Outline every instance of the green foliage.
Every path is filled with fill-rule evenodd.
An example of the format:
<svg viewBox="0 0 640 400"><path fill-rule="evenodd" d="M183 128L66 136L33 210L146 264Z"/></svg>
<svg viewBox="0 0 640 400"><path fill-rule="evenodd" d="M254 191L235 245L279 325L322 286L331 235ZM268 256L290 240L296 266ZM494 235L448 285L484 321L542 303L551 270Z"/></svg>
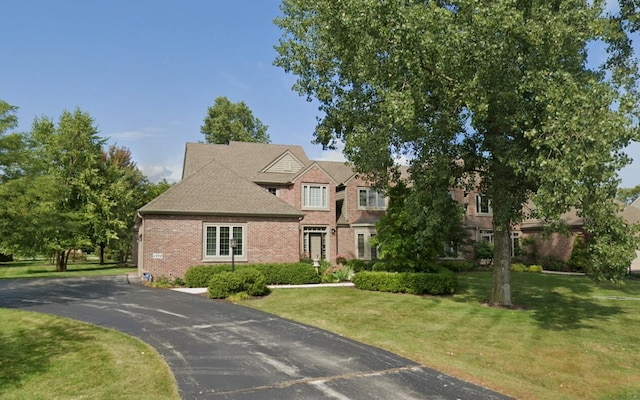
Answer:
<svg viewBox="0 0 640 400"><path fill-rule="evenodd" d="M247 264L235 265L235 271L241 271L247 269L254 269L262 273L268 285L307 284L319 283L321 278L312 265L304 263L275 263L273 264ZM210 279L213 275L231 271L231 265L225 264L214 265L196 266L191 267L186 271L184 280L187 287L207 287Z"/></svg>
<svg viewBox="0 0 640 400"><path fill-rule="evenodd" d="M359 259L350 259L352 260L348 260L346 266L350 268L356 273L362 271L371 271L375 262L368 261Z"/></svg>
<svg viewBox="0 0 640 400"><path fill-rule="evenodd" d="M268 143L271 142L269 136L266 132L268 127L263 124L258 118L254 117L252 112L246 104L242 101L238 103L232 103L227 97L217 97L213 106L209 107L200 132L205 135L205 140L207 143L228 144L232 141Z"/></svg>
<svg viewBox="0 0 640 400"><path fill-rule="evenodd" d="M488 259L489 260L493 259L494 249L493 245L484 241L480 241L473 244L474 255L474 259L478 260L484 260Z"/></svg>
<svg viewBox="0 0 640 400"><path fill-rule="evenodd" d="M513 272L528 272L541 273L543 269L542 270L542 266L538 265L532 265L528 266L524 264L520 263L512 263L509 269Z"/></svg>
<svg viewBox="0 0 640 400"><path fill-rule="evenodd" d="M540 262L544 270L551 271L568 271L565 262L561 258L551 255L541 257Z"/></svg>
<svg viewBox="0 0 640 400"><path fill-rule="evenodd" d="M458 284L457 278L453 272L449 271L443 271L436 273L400 273L378 272L361 272L356 274L352 280L356 288L364 290L421 295L425 294L438 295L453 294L457 288Z"/></svg>
<svg viewBox="0 0 640 400"><path fill-rule="evenodd" d="M204 265L200 266L194 266L189 268L186 272L184 276L185 285L190 288L202 288L207 287L212 276L219 273L226 272L231 272L231 265Z"/></svg>
<svg viewBox="0 0 640 400"><path fill-rule="evenodd" d="M266 283L264 275L257 270L253 269L245 269L234 272L221 272L213 275L210 279L208 285L208 292L209 298L226 298L233 294L244 293L250 296L262 296L268 294L270 291Z"/></svg>
<svg viewBox="0 0 640 400"><path fill-rule="evenodd" d="M463 260L448 260L444 261L439 261L439 265L453 272L467 272L472 271L477 269L477 265L471 261Z"/></svg>
<svg viewBox="0 0 640 400"><path fill-rule="evenodd" d="M250 267L256 269L263 273L268 283L273 285L292 284L304 284L319 283L321 279L313 266L305 263L277 263L273 264L255 264Z"/></svg>
<svg viewBox="0 0 640 400"><path fill-rule="evenodd" d="M589 251L589 247L586 240L584 236L576 236L573 241L573 247L571 256L566 263L566 265L570 271L579 272L585 272L591 266L591 261Z"/></svg>
<svg viewBox="0 0 640 400"><path fill-rule="evenodd" d="M334 283L348 281L352 279L354 272L347 266L339 265L335 265L329 267L324 270L321 276L321 281L324 283Z"/></svg>
<svg viewBox="0 0 640 400"><path fill-rule="evenodd" d="M588 232L593 235L591 278L616 280L630 254L631 232L614 219L616 213L610 205L618 184L617 171L630 162L623 150L632 141L640 139L637 116L640 112L640 95L636 86L639 77L631 36L639 26L637 4L624 0L618 12L606 11L606 2L571 1L560 6L553 2L505 1L482 2L461 0L443 2L355 0L335 1L283 0L282 15L274 21L283 31L275 64L299 77L293 88L306 97L318 101L322 114L315 131L315 141L330 148L344 141L344 152L358 173L383 187L401 178L395 160L408 156L413 187L427 189L420 196L441 196L444 183L481 191L492 201L494 229L504 233L523 218L523 207L530 199L536 205L535 216L556 222L571 208L580 209L584 218L593 222ZM447 208L444 202L426 201L422 210L415 208L407 216L397 213L396 218L416 217L422 222L423 234L412 232L410 238L417 237L419 257L430 257L436 246L421 247L439 235L431 225ZM494 304L510 305L508 275L497 273L511 261L508 246L499 246L495 255ZM596 69L588 65L588 44L601 42L608 55ZM390 257L412 254L401 240L380 240Z"/></svg>
<svg viewBox="0 0 640 400"><path fill-rule="evenodd" d="M462 208L448 196L449 181L438 182L431 181L427 184L409 187L402 182L388 189L389 201L387 212L380 220L377 225L377 233L371 244L378 246L381 261L387 263L389 270L408 271L424 271L424 265L431 265L438 257L442 256L446 245L453 242L459 244L464 240L464 232L461 225L462 217Z"/></svg>
<svg viewBox="0 0 640 400"><path fill-rule="evenodd" d="M619 188L616 194L616 199L620 201L625 204L630 204L640 196L640 185L637 185L632 188Z"/></svg>

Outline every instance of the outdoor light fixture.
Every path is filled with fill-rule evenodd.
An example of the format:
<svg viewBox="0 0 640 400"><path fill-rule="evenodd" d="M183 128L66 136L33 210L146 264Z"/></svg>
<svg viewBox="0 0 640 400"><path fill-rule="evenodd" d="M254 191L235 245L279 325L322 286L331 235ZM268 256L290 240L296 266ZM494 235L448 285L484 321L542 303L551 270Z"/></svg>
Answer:
<svg viewBox="0 0 640 400"><path fill-rule="evenodd" d="M231 247L232 263L232 272L235 272L234 258L235 254L235 249L237 246L237 239L235 238L231 238L229 243L230 249Z"/></svg>

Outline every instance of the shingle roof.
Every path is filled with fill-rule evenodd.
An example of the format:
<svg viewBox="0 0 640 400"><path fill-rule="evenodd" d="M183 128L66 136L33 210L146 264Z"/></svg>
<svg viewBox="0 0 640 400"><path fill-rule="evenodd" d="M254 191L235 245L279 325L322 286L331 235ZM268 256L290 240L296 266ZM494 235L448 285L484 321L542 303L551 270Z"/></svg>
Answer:
<svg viewBox="0 0 640 400"><path fill-rule="evenodd" d="M211 161L206 165L198 169L198 173L193 173L185 179L173 186L168 190L148 203L138 211L142 214L199 214L222 215L247 215L301 217L303 213L265 190L215 161Z"/></svg>
<svg viewBox="0 0 640 400"><path fill-rule="evenodd" d="M231 141L228 145L196 143L186 143L186 145L182 179L186 178L199 170L213 160L238 174L246 179L263 182L272 180L285 183L296 174L265 173L261 172L265 167L288 151L304 165L308 165L310 161L301 146L295 146Z"/></svg>

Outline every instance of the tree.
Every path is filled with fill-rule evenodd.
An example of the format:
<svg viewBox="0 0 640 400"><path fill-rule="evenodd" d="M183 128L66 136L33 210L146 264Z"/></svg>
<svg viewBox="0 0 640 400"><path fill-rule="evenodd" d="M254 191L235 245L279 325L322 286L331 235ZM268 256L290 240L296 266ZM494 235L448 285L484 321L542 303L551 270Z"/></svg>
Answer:
<svg viewBox="0 0 640 400"><path fill-rule="evenodd" d="M615 197L620 201L625 204L630 204L637 199L640 195L640 185L637 185L632 188L619 188Z"/></svg>
<svg viewBox="0 0 640 400"><path fill-rule="evenodd" d="M22 136L18 133L6 133L9 131L16 128L19 123L15 114L17 108L0 99L0 184L7 180L17 176L20 172L18 165L23 154L22 150L24 145Z"/></svg>
<svg viewBox="0 0 640 400"><path fill-rule="evenodd" d="M632 229L616 215L620 207L613 200L618 182L617 171L630 161L621 149L640 136L634 116L638 114L637 70L629 35L638 29L637 8L632 0L620 0L620 12L615 15L606 14L606 1L504 0L400 1L360 0L332 1L283 0L283 16L274 21L283 31L275 64L298 76L294 88L302 95L318 100L323 116L316 127L315 140L328 148L343 140L346 155L359 173L382 186L398 179L396 158L408 157L413 185L434 177L447 178L454 185L477 188L492 201L494 234L494 265L491 303L503 306L511 306L510 265L510 231L524 216L523 205L532 200L537 209L529 215L546 219L552 229L561 226L561 214L574 207L585 220L585 230L590 236L591 265L587 273L595 279L618 280L625 272L637 246ZM587 44L603 43L609 56L601 66L589 68Z"/></svg>
<svg viewBox="0 0 640 400"><path fill-rule="evenodd" d="M201 131L205 136L205 141L208 143L227 144L231 141L236 141L266 143L270 143L270 139L267 133L267 127L258 118L254 117L252 112L246 104L242 101L238 103L233 103L225 97L217 97L213 106L208 107L207 114L201 127Z"/></svg>
<svg viewBox="0 0 640 400"><path fill-rule="evenodd" d="M58 271L66 271L70 250L85 248L91 245L90 233L96 211L100 207L97 199L102 178L101 172L102 146L105 141L97 136L97 131L92 117L78 109L72 113L68 111L63 112L56 125L50 118L35 118L31 131L25 138L29 157L23 160L21 168L25 173L0 185L0 200L6 207L0 211L0 233L4 239L3 246L17 251L35 254L54 254Z"/></svg>

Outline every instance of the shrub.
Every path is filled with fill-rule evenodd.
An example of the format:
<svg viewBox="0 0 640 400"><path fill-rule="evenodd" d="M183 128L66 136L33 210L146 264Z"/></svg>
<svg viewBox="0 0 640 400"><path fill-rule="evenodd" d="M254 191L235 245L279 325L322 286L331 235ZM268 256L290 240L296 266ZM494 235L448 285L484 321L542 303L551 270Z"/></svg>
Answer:
<svg viewBox="0 0 640 400"><path fill-rule="evenodd" d="M474 252L474 258L479 261L489 259L493 259L493 255L494 251L493 247L491 244L484 241L474 242L473 248Z"/></svg>
<svg viewBox="0 0 640 400"><path fill-rule="evenodd" d="M531 265L528 267L528 271L531 272L538 273L542 273L543 269L543 267L539 265Z"/></svg>
<svg viewBox="0 0 640 400"><path fill-rule="evenodd" d="M379 291L397 293L406 293L419 295L428 294L434 295L453 294L457 288L458 283L457 278L453 272L446 270L436 273L400 273L378 272L361 272L356 274L352 280L356 288L364 290Z"/></svg>
<svg viewBox="0 0 640 400"><path fill-rule="evenodd" d="M340 265L345 265L347 264L347 260L345 256L342 254L338 254L336 257L336 263Z"/></svg>
<svg viewBox="0 0 640 400"><path fill-rule="evenodd" d="M356 259L350 259L352 260L348 260L346 265L350 268L355 272L366 271L371 271L373 266L373 263L364 260Z"/></svg>
<svg viewBox="0 0 640 400"><path fill-rule="evenodd" d="M556 256L548 255L550 256L545 256L541 258L541 264L544 270L553 271L566 271L567 268L563 260Z"/></svg>
<svg viewBox="0 0 640 400"><path fill-rule="evenodd" d="M448 270L455 272L464 272L471 271L477 269L477 266L473 262L465 260L445 260L440 262L440 265Z"/></svg>
<svg viewBox="0 0 640 400"><path fill-rule="evenodd" d="M566 263L568 270L574 272L583 272L587 270L591 265L591 258L587 241L586 241L584 236L576 236L573 241L573 246L571 255L569 259Z"/></svg>
<svg viewBox="0 0 640 400"><path fill-rule="evenodd" d="M313 266L305 263L279 263L277 264L257 264L250 266L261 272L265 277L267 283L276 285L289 284L306 284L319 283L321 279Z"/></svg>
<svg viewBox="0 0 640 400"><path fill-rule="evenodd" d="M266 283L264 275L257 270L253 269L244 269L234 272L223 272L215 274L211 277L208 286L208 292L209 298L226 298L233 294L237 294L243 292L250 296L260 296L268 294L270 291Z"/></svg>
<svg viewBox="0 0 640 400"><path fill-rule="evenodd" d="M353 276L353 271L348 267L339 265L328 267L322 274L321 281L327 283L333 283L342 282L350 280Z"/></svg>
<svg viewBox="0 0 640 400"><path fill-rule="evenodd" d="M514 272L523 272L527 270L527 269L526 265L519 263L514 263L510 265L510 270Z"/></svg>
<svg viewBox="0 0 640 400"><path fill-rule="evenodd" d="M185 274L184 281L187 287L192 288L202 288L207 287L210 279L214 275L223 272L231 271L231 265L207 265L205 266L195 266L191 267L187 270Z"/></svg>

